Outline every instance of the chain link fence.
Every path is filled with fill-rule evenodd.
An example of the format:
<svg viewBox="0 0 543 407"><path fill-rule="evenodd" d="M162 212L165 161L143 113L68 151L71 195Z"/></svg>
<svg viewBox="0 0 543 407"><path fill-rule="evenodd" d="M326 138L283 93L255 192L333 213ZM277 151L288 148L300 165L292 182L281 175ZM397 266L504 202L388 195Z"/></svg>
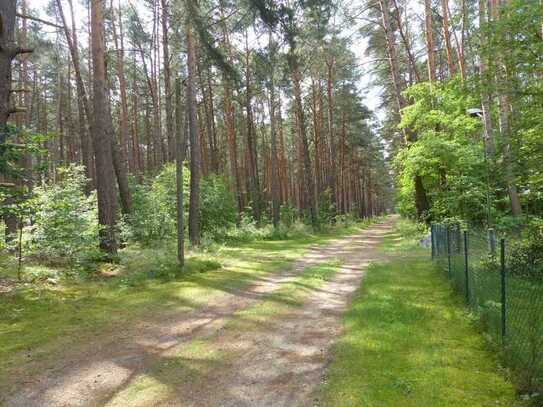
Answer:
<svg viewBox="0 0 543 407"><path fill-rule="evenodd" d="M493 231L461 230L460 225L448 225L434 224L431 228L432 258L441 270L443 270L457 292L464 297L466 303L479 317L483 328L494 344L500 349L504 365L512 370L519 389L523 392L543 392L543 280L532 277L538 273L518 271L513 264L518 264L515 258L518 254L511 250L510 241L503 239L497 240ZM522 263L537 266L536 261Z"/></svg>

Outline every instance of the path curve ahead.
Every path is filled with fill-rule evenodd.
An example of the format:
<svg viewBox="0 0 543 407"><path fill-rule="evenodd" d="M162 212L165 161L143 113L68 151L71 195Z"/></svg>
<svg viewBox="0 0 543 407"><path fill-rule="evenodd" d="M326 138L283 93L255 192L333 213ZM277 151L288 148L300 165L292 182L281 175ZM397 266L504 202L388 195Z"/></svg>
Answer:
<svg viewBox="0 0 543 407"><path fill-rule="evenodd" d="M67 355L53 365L46 367L4 400L7 406L176 406L311 406L319 404L316 395L331 358L330 349L341 332L342 317L370 262L387 260L378 247L397 219L389 216L383 223L374 225L356 235L331 241L328 245L313 248L290 268L262 279L257 283L237 293L231 293L201 309L181 315L169 316L161 320L143 321L133 328L113 337L102 338L77 350L77 354ZM334 259L340 259L340 270L318 289L311 291L301 307L291 307L287 313L256 328L245 330L223 329L232 319L293 279L306 268ZM196 345L204 347L209 360L192 359L186 349ZM220 363L211 363L220 354Z"/></svg>

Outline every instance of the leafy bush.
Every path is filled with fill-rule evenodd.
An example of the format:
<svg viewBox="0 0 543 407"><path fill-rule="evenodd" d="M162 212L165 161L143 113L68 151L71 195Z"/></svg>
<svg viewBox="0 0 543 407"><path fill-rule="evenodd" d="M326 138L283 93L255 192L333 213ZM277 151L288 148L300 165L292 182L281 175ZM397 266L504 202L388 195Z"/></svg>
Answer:
<svg viewBox="0 0 543 407"><path fill-rule="evenodd" d="M297 209L293 206L290 204L285 204L280 206L280 218L282 223L288 228L297 220Z"/></svg>
<svg viewBox="0 0 543 407"><path fill-rule="evenodd" d="M395 232L399 234L407 239L417 240L417 241L422 239L428 235L428 227L423 223L416 222L408 219L401 219L395 224L394 228Z"/></svg>
<svg viewBox="0 0 543 407"><path fill-rule="evenodd" d="M511 274L543 282L543 219L538 218L532 220L525 229L520 240L512 243L509 259L509 270Z"/></svg>
<svg viewBox="0 0 543 407"><path fill-rule="evenodd" d="M331 196L331 191L332 190L328 189L321 193L319 199L319 205L318 216L320 224L324 224L331 223L333 218L335 214L335 208L332 203Z"/></svg>
<svg viewBox="0 0 543 407"><path fill-rule="evenodd" d="M27 229L30 233L29 248L33 255L48 259L71 264L97 254L98 237L97 202L95 193L86 196L84 191L86 182L83 166L71 165L65 168L58 168L58 181L54 183L35 188L30 204L34 212L33 225Z"/></svg>
<svg viewBox="0 0 543 407"><path fill-rule="evenodd" d="M200 191L201 229L203 233L207 233L212 235L218 232L234 225L236 220L236 202L235 197L229 189L227 181L224 177L217 175L211 175L201 180Z"/></svg>
<svg viewBox="0 0 543 407"><path fill-rule="evenodd" d="M137 241L145 245L150 245L162 241L167 238L174 236L176 231L176 172L174 164L167 164L159 174L149 182L139 185L135 185L132 190L133 206L132 214L127 217L123 230L126 239ZM184 194L185 212L188 207L188 194L190 175L185 169L184 174Z"/></svg>
<svg viewBox="0 0 543 407"><path fill-rule="evenodd" d="M176 205L177 196L176 187L176 170L174 164L167 164L159 174L149 182L133 186L133 213L126 218L124 223L123 232L126 239L136 241L147 246L175 237L176 231L176 218L177 214ZM230 191L226 180L220 176L213 175L202 179L200 186L201 228L203 235L212 240L219 239L225 235L228 228L235 224L236 218L236 206L235 197ZM190 193L190 172L185 168L184 173L184 214L187 221Z"/></svg>

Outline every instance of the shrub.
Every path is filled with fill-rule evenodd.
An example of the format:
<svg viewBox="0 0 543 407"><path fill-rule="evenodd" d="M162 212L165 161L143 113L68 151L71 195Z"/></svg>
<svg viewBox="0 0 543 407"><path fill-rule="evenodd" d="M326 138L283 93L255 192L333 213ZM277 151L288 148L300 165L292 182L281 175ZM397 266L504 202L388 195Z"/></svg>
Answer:
<svg viewBox="0 0 543 407"><path fill-rule="evenodd" d="M174 237L176 233L176 218L177 214L176 203L177 197L175 164L167 164L159 174L149 182L133 186L133 213L126 218L123 231L125 239L134 240L146 246ZM236 218L236 204L234 195L229 190L227 181L222 176L212 175L201 180L200 189L200 202L201 228L204 238L214 240L225 236L226 230L235 224ZM184 213L187 226L190 192L190 172L185 168L184 173Z"/></svg>
<svg viewBox="0 0 543 407"><path fill-rule="evenodd" d="M176 172L174 164L167 164L159 174L150 181L140 185L135 185L132 190L133 206L133 211L126 219L123 229L125 239L134 240L148 246L174 236L176 231ZM188 208L188 189L190 176L186 170L184 172L184 198L185 208Z"/></svg>
<svg viewBox="0 0 543 407"><path fill-rule="evenodd" d="M217 175L211 175L201 180L200 193L201 229L203 233L207 233L213 235L234 225L236 220L236 201L234 195L229 189L227 181L224 177Z"/></svg>
<svg viewBox="0 0 543 407"><path fill-rule="evenodd" d="M30 203L34 212L33 225L28 228L30 235L29 247L32 254L37 256L71 264L97 254L98 231L97 208L96 194L86 196L84 191L86 182L83 166L71 165L65 168L58 168L58 181L54 183L35 188L34 195Z"/></svg>
<svg viewBox="0 0 543 407"><path fill-rule="evenodd" d="M332 203L331 196L331 191L332 190L328 189L320 194L319 199L319 205L318 216L320 224L327 224L331 223L335 214L335 208Z"/></svg>
<svg viewBox="0 0 543 407"><path fill-rule="evenodd" d="M295 207L290 204L285 204L281 206L280 211L280 216L281 222L287 227L285 228L290 228L295 221L296 221L298 217L297 210Z"/></svg>
<svg viewBox="0 0 543 407"><path fill-rule="evenodd" d="M511 274L521 277L528 278L532 280L543 281L543 219L537 218L532 220L524 230L520 240L512 243L511 250L508 261L509 263L509 270Z"/></svg>

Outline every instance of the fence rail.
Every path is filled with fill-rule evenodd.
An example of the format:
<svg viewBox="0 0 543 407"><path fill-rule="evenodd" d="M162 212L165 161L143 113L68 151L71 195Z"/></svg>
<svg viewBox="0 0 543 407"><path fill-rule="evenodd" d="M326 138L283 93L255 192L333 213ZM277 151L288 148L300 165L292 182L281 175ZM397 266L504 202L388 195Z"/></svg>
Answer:
<svg viewBox="0 0 543 407"><path fill-rule="evenodd" d="M465 302L479 317L484 330L488 335L492 342L499 346L505 365L514 371L514 375L521 391L534 392L543 391L543 281L510 273L511 254L507 239L499 239L499 245L493 231L461 230L460 225L450 225L432 224L431 231L432 257L439 268L444 271L456 291L465 298Z"/></svg>

